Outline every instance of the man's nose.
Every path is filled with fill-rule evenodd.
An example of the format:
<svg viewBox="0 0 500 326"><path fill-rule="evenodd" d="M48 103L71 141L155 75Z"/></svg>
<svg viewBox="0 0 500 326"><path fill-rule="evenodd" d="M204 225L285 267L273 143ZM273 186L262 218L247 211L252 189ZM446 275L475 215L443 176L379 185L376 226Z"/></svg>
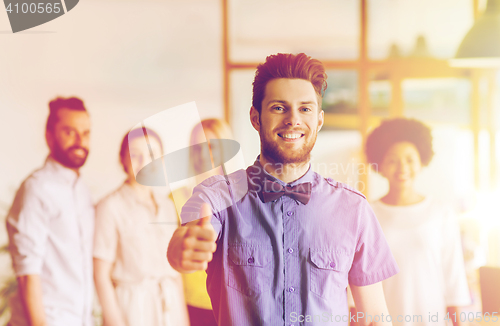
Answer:
<svg viewBox="0 0 500 326"><path fill-rule="evenodd" d="M285 121L284 121L286 125L293 126L291 127L300 125L300 117L297 111L295 110L289 110L286 114Z"/></svg>
<svg viewBox="0 0 500 326"><path fill-rule="evenodd" d="M82 137L79 133L75 133L74 142L73 146L81 146L82 142Z"/></svg>
<svg viewBox="0 0 500 326"><path fill-rule="evenodd" d="M77 133L77 135L75 141L75 145L89 149L90 137L88 133Z"/></svg>

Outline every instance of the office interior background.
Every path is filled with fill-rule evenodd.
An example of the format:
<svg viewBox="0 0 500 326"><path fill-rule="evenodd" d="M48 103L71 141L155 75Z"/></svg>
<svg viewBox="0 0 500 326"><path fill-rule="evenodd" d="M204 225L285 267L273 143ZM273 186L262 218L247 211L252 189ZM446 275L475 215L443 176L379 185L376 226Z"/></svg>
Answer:
<svg viewBox="0 0 500 326"><path fill-rule="evenodd" d="M455 206L460 218L465 259L471 288L475 291L472 311L481 310L478 268L485 265L500 266L500 201L499 180L500 143L499 138L500 113L498 64L487 54L481 59L456 60L459 47L466 42L466 35L484 15L500 15L500 2L496 0L185 0L85 0L63 17L26 31L12 34L6 13L0 10L0 171L0 216L4 217L21 182L34 170L42 165L48 152L44 136L49 101L57 96L78 96L84 100L91 116L92 130L90 155L81 172L96 202L119 185L125 177L118 161L119 142L127 131L149 117L182 104L195 101L200 118L216 117L228 120L241 147L241 156L245 165L252 164L259 152L259 138L249 121L252 81L256 66L268 55L280 52L304 52L324 62L329 78L323 104L326 120L312 154L312 166L317 172L357 188L374 201L389 189L384 179L365 165L363 146L367 134L385 118L409 117L421 120L433 128L435 157L416 182L419 191L425 195L438 197ZM165 128L175 128L175 146L188 147L193 120L174 126L167 121ZM3 250L0 261L0 283L7 284L12 277L10 258ZM7 243L5 228L0 226L0 246ZM173 151L168 145L171 139L165 139L166 151Z"/></svg>

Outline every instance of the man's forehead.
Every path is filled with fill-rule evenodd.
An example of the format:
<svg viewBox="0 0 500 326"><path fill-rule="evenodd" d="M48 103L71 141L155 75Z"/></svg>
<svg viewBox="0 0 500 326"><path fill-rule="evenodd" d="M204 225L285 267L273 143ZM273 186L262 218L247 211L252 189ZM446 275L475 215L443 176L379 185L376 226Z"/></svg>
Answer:
<svg viewBox="0 0 500 326"><path fill-rule="evenodd" d="M58 115L73 114L84 114L88 115L88 112L86 111L73 109L66 107L62 107L57 111Z"/></svg>
<svg viewBox="0 0 500 326"><path fill-rule="evenodd" d="M87 111L82 111L74 110L66 108L60 108L57 113L57 124L63 127L74 127L81 126L85 125L87 128L90 124L90 118Z"/></svg>
<svg viewBox="0 0 500 326"><path fill-rule="evenodd" d="M266 85L263 101L263 104L276 103L289 104L291 103L310 104L318 105L318 96L311 82L305 79L287 78L277 78L269 81Z"/></svg>

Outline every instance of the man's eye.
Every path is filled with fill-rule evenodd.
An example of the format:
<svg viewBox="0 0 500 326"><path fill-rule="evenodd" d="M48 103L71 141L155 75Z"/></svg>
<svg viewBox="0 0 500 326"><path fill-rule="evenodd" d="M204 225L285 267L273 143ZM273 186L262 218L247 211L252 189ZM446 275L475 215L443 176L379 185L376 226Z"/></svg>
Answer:
<svg viewBox="0 0 500 326"><path fill-rule="evenodd" d="M311 108L305 107L300 109L302 110L300 111L307 112L312 111Z"/></svg>
<svg viewBox="0 0 500 326"><path fill-rule="evenodd" d="M284 109L284 108L280 106L277 106L272 109L278 111L283 111Z"/></svg>

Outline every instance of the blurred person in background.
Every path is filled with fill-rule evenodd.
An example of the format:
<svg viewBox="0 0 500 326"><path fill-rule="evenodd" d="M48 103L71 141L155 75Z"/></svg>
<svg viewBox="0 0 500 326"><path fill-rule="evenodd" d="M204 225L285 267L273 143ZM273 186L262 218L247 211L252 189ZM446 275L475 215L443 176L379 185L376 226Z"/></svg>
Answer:
<svg viewBox="0 0 500 326"><path fill-rule="evenodd" d="M127 133L122 141L119 155L121 163L127 177L121 186L101 200L96 207L96 219L94 245L94 278L97 292L102 308L104 326L134 326L138 325L157 326L184 326L189 324L182 283L182 276L170 266L165 256L166 250L171 237L177 226L177 218L174 205L168 198L168 194L160 189L142 185L137 182L135 174L151 161L150 148L155 157L162 157L162 142L157 133L147 128L138 128Z"/></svg>
<svg viewBox="0 0 500 326"><path fill-rule="evenodd" d="M10 252L14 269L18 283L18 290L10 300L11 314L10 326L30 326L47 325L56 326L79 325L92 325L92 303L93 293L92 270L92 244L94 228L94 209L90 194L80 175L79 170L85 163L89 150L90 124L89 116L82 100L75 97L69 98L57 98L49 103L50 114L47 120L45 136L50 152L43 167L31 174L20 186L6 220Z"/></svg>
<svg viewBox="0 0 500 326"><path fill-rule="evenodd" d="M225 175L222 166L222 153L219 152L217 146L210 146L210 139L232 139L232 133L229 126L225 121L218 119L206 119L192 129L190 141L190 167L194 172L196 184L180 188L171 193L180 216L181 209L191 195L195 185L212 176L217 175ZM206 289L206 284L207 276L205 271L197 271L190 274L183 274L185 294L186 298L191 326L216 326L217 324L214 317L209 296ZM208 141L209 146L194 146ZM207 149L212 153L206 153Z"/></svg>
<svg viewBox="0 0 500 326"><path fill-rule="evenodd" d="M366 144L366 154L369 163L378 168L378 172L389 181L389 193L372 203L372 207L381 225L392 252L400 269L400 273L382 282L389 312L393 318L393 325L445 325L446 312L455 325L460 321L458 307L470 304L470 298L465 271L458 223L452 209L428 196L424 196L415 190L414 183L422 168L429 164L433 155L431 130L421 122L411 119L399 118L385 121L368 136ZM413 320L409 322L395 316L422 316L420 322ZM439 322L429 321L429 316L438 314Z"/></svg>

